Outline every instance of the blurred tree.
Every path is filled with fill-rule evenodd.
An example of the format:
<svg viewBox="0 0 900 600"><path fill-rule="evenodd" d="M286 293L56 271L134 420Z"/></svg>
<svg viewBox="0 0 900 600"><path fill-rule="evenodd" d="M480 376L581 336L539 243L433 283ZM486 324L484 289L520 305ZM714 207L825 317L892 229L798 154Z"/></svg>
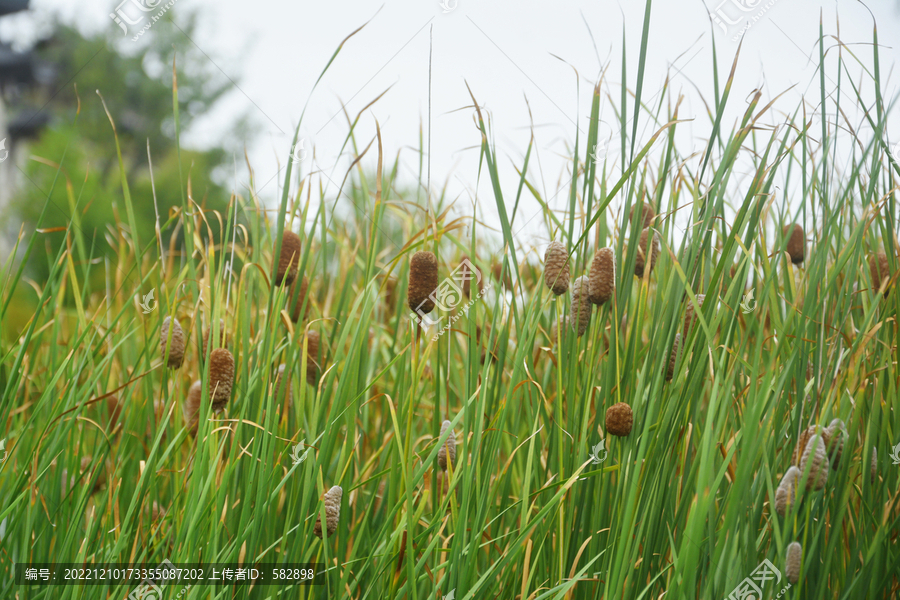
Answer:
<svg viewBox="0 0 900 600"><path fill-rule="evenodd" d="M196 118L209 111L231 84L192 40L197 16L188 15L176 26L160 21L136 43L121 38L119 28L112 26L88 38L73 28L59 23L51 40L40 45L40 57L57 65L59 90L42 110L52 113L52 121L28 150L29 157L8 220L25 222L27 231L35 225L48 197L51 203L42 228L66 227L76 205L79 214L81 235L95 258L111 254L115 250L104 240L103 231L118 226L128 227L113 130L96 90L101 93L116 126L142 245L153 241L155 215L147 151L148 142L161 225L166 221L170 207L180 206L190 181L191 198L205 208L224 212L231 193L211 177L216 168L229 164L229 153L221 146L199 151L182 149L179 161L172 101L172 66L174 60L178 73L179 127L183 135ZM34 253L28 268L37 281L44 281L64 233L46 233L40 243L54 250L53 254ZM246 127L243 118L235 123L235 132ZM53 185L60 160L62 168L60 179ZM219 222L209 219L215 235Z"/></svg>

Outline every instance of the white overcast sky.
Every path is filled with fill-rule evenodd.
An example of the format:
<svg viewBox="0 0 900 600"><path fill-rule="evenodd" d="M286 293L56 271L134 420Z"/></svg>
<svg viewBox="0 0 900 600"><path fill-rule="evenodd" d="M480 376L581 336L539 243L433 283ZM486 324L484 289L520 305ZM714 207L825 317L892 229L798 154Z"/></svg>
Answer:
<svg viewBox="0 0 900 600"><path fill-rule="evenodd" d="M518 180L513 166L522 164L533 118L538 157L533 155L528 177L556 209L565 206L568 150L574 143L577 126L586 134L592 89L602 68L608 66L603 89L617 99L620 95L623 36L627 55L627 88L635 88L645 3L640 1L478 2L471 0L444 0L452 10L445 12L438 0L312 2L277 0L178 0L169 12L176 23L188 11L199 10L201 26L195 41L237 85L217 109L188 132L186 142L200 146L218 140L240 114L249 113L257 125L254 137L237 142L247 146L264 202L275 203L282 178L276 170L289 159L291 136L308 98L309 104L300 133L307 149L315 146L316 166L339 184L351 159L337 156L348 125L339 112L342 101L352 116L389 87L387 94L363 115L356 135L361 149L375 136L375 118L381 124L386 156L392 160L400 151L403 180L416 183L418 128L427 119L429 36L433 34L431 171L433 190L448 184L449 197L457 198L461 213L470 214L477 193L479 216L499 228L488 178L477 181L478 137L466 83L490 116L507 201L511 206ZM731 2L757 7L749 15L771 6L746 34L724 126L727 132L745 110L753 89L763 89L763 104L788 89L773 112L772 124L793 112L805 97L809 113L818 110L817 39L821 14L826 34L839 36L866 66L871 65L873 18L879 29L884 93L889 103L896 95L900 2L883 0L869 2L800 0L730 0L721 8L725 16L741 14ZM726 79L738 45L730 39L739 28L711 34L709 15L723 0L656 1L653 5L644 89L644 102L654 102L668 74L671 91L684 95L680 117L695 121L681 126L678 141L682 155L703 149L711 129L700 95L713 102L712 34L716 37L720 83ZM119 3L106 0L32 0L35 14L57 13L86 31L117 27L108 16ZM538 242L549 240L549 232L541 225L537 203L528 201L516 223ZM340 41L368 20L366 28L349 40L310 99L311 87ZM852 90L845 80L842 107L859 124L862 112L852 109ZM638 147L647 142L656 127L644 116L639 122ZM613 110L605 97L601 105L604 119L614 124ZM889 133L893 144L900 140L900 123L895 120ZM237 186L242 192L248 178L239 172ZM829 60L828 76L836 78L835 61ZM370 151L365 164L374 169L375 153ZM337 188L324 178L332 194Z"/></svg>

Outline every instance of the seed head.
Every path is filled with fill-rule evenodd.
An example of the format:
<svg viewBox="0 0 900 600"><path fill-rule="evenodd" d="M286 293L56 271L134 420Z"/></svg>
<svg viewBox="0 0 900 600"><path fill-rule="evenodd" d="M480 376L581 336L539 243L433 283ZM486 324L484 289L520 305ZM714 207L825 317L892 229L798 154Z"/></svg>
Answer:
<svg viewBox="0 0 900 600"><path fill-rule="evenodd" d="M873 446L871 462L870 471L870 477L873 484L877 482L877 449Z"/></svg>
<svg viewBox="0 0 900 600"><path fill-rule="evenodd" d="M656 216L655 211L651 204L641 202L642 218L642 223L640 223L642 229L645 229L649 227ZM629 224L632 220L634 211L637 205L633 205L629 212Z"/></svg>
<svg viewBox="0 0 900 600"><path fill-rule="evenodd" d="M775 498L775 507L776 511L780 516L784 517L785 515L795 503L797 486L801 472L797 467L792 465L784 475L776 491Z"/></svg>
<svg viewBox="0 0 900 600"><path fill-rule="evenodd" d="M835 471L838 469L842 454L846 433L846 427L842 419L836 418L829 425L823 433L832 467Z"/></svg>
<svg viewBox="0 0 900 600"><path fill-rule="evenodd" d="M117 423L122 410L122 406L117 396L113 395L107 398L106 401L108 417L108 426L112 426Z"/></svg>
<svg viewBox="0 0 900 600"><path fill-rule="evenodd" d="M784 226L783 231L783 235L787 240L786 251L790 258L793 264L799 264L804 261L805 253L805 239L804 232L801 226L797 224Z"/></svg>
<svg viewBox="0 0 900 600"><path fill-rule="evenodd" d="M173 320L171 316L167 316L164 320L160 332L160 351L162 356L165 357L168 343L170 325L172 326L171 341L168 352L167 367L174 369L178 369L182 365L184 356L185 344L184 333L177 318Z"/></svg>
<svg viewBox="0 0 900 600"><path fill-rule="evenodd" d="M502 283L504 288L509 291L513 291L513 285L510 272L507 270L504 276L502 262L495 262L492 266L492 275L495 280Z"/></svg>
<svg viewBox="0 0 900 600"><path fill-rule="evenodd" d="M573 285L572 305L571 305L569 319L573 330L577 331L578 338L582 336L588 328L590 324L592 305L588 298L589 279L585 276L581 276L576 279Z"/></svg>
<svg viewBox="0 0 900 600"><path fill-rule="evenodd" d="M790 543L787 549L785 568L785 572L788 580L794 585L798 584L802 561L802 547L797 541Z"/></svg>
<svg viewBox="0 0 900 600"><path fill-rule="evenodd" d="M468 256L463 255L458 271L463 282L463 292L466 297L471 297L470 293L471 287L471 278L473 277L477 280L478 292L482 292L484 283L480 269L474 265L474 261L471 261ZM474 273L469 266L471 264L474 268Z"/></svg>
<svg viewBox="0 0 900 600"><path fill-rule="evenodd" d="M665 381L671 381L674 376L677 359L681 349L682 337L681 333L676 333L669 359Z"/></svg>
<svg viewBox="0 0 900 600"><path fill-rule="evenodd" d="M446 472L448 463L448 458L453 468L457 468L456 460L457 456L455 436L451 429L452 426L450 420L446 420L442 423L441 432L441 437L450 429L450 434L445 443L439 450L437 458L440 468Z"/></svg>
<svg viewBox="0 0 900 600"><path fill-rule="evenodd" d="M656 263L660 249L659 241L655 233L652 233L652 237L649 229L645 229L641 232L635 262L635 275L638 277L643 277L647 262L648 252L647 248L648 244L648 238L652 239L650 246L649 257L649 266L648 271L651 272Z"/></svg>
<svg viewBox="0 0 900 600"><path fill-rule="evenodd" d="M202 397L202 381L195 381L191 387L183 405L182 409L185 424L189 431L192 435L196 434L199 417L199 413Z"/></svg>
<svg viewBox="0 0 900 600"><path fill-rule="evenodd" d="M432 252L420 251L414 254L410 261L410 266L408 292L408 306L413 312L430 313L436 305L431 297L438 285L438 264L435 256Z"/></svg>
<svg viewBox="0 0 900 600"><path fill-rule="evenodd" d="M819 434L825 437L825 431L821 426L815 425L811 425L802 431L800 434L792 456L792 464L798 465L808 443L810 438L814 435ZM827 437L826 439L826 446L827 444Z"/></svg>
<svg viewBox="0 0 900 600"><path fill-rule="evenodd" d="M307 375L307 383L314 386L319 374L320 358L320 335L318 331L310 329L306 335L307 345L307 361L305 366Z"/></svg>
<svg viewBox="0 0 900 600"><path fill-rule="evenodd" d="M292 372L285 364L281 364L278 368L274 390L274 394L276 402L281 402L287 399L290 403L292 400Z"/></svg>
<svg viewBox="0 0 900 600"><path fill-rule="evenodd" d="M220 319L218 328L219 336L219 347L225 347L228 343L227 333L226 333L224 320ZM207 349L209 346L209 340L212 325L205 332L203 338L203 344L201 350L201 355L204 361L206 357Z"/></svg>
<svg viewBox="0 0 900 600"><path fill-rule="evenodd" d="M589 274L589 296L590 302L598 306L603 304L612 298L615 292L615 255L612 248L607 247L599 250L592 261Z"/></svg>
<svg viewBox="0 0 900 600"><path fill-rule="evenodd" d="M693 303L688 299L685 309L684 327L683 334L683 339L687 338L696 326L698 320ZM697 303L701 309L705 301L705 294L697 294L696 297Z"/></svg>
<svg viewBox="0 0 900 600"><path fill-rule="evenodd" d="M288 286L293 283L297 275L301 255L302 247L301 241L299 236L290 230L285 230L283 234L275 281L276 285L283 285Z"/></svg>
<svg viewBox="0 0 900 600"><path fill-rule="evenodd" d="M873 289L880 290L882 283L886 286L883 294L886 298L890 290L888 282L891 276L887 255L882 250L874 254L870 254L868 258L868 265L872 281Z"/></svg>
<svg viewBox="0 0 900 600"><path fill-rule="evenodd" d="M292 309L291 314L292 321L296 323L307 318L310 303L308 299L308 278L304 275L299 284L299 289L297 292L297 297ZM293 301L295 288L298 284L295 282L290 289L288 296L289 302Z"/></svg>
<svg viewBox="0 0 900 600"><path fill-rule="evenodd" d="M323 500L326 518L326 529L328 536L332 536L336 531L339 523L341 503L343 491L340 486L334 486L325 493ZM314 528L314 533L317 537L322 538L321 516L317 516Z"/></svg>
<svg viewBox="0 0 900 600"><path fill-rule="evenodd" d="M828 467L826 449L825 443L821 435L816 434L811 436L808 441L802 455L799 467L801 474L807 472L807 468L809 469L806 484L806 491L817 490L821 490L825 485L828 474Z"/></svg>
<svg viewBox="0 0 900 600"><path fill-rule="evenodd" d="M568 254L565 245L558 241L551 242L546 250L544 260L544 278L545 284L555 295L560 296L568 291L569 283L569 273Z"/></svg>
<svg viewBox="0 0 900 600"><path fill-rule="evenodd" d="M622 401L613 405L607 409L605 418L606 430L609 434L622 437L626 436L631 432L633 424L633 412L630 406Z"/></svg>
<svg viewBox="0 0 900 600"><path fill-rule="evenodd" d="M217 348L210 354L209 379L209 389L212 396L211 406L214 412L222 411L230 398L233 386L235 365L233 355L227 349Z"/></svg>

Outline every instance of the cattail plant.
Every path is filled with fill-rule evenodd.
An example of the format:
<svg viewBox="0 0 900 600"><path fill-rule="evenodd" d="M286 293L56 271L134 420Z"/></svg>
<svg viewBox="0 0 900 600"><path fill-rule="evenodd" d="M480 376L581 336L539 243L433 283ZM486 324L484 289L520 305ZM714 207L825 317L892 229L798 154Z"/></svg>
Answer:
<svg viewBox="0 0 900 600"><path fill-rule="evenodd" d="M635 275L642 278L644 274L645 268L649 273L654 268L660 251L660 245L656 233L651 233L650 230L645 228L641 233L638 245L638 249L635 261ZM650 248L648 252L648 239L650 239ZM649 259L649 267L648 264L648 257Z"/></svg>
<svg viewBox="0 0 900 600"><path fill-rule="evenodd" d="M575 281L573 285L573 293L570 318L573 330L577 331L578 337L581 337L588 329L590 322L592 309L592 305L588 297L589 279L585 276L580 276Z"/></svg>
<svg viewBox="0 0 900 600"><path fill-rule="evenodd" d="M890 269L886 252L880 251L874 254L870 254L868 258L868 265L872 282L873 288L876 292L880 291L882 284L886 284L883 294L886 298L889 292L889 281L891 277Z"/></svg>
<svg viewBox="0 0 900 600"><path fill-rule="evenodd" d="M686 304L685 311L683 335L683 339L687 339L697 324L697 317L693 303L689 298ZM697 303L701 309L705 301L705 294L697 294L696 297Z"/></svg>
<svg viewBox="0 0 900 600"><path fill-rule="evenodd" d="M796 585L799 579L802 561L802 546L796 541L788 545L787 549L785 565L785 574L790 583Z"/></svg>
<svg viewBox="0 0 900 600"><path fill-rule="evenodd" d="M450 476L449 472L443 470L436 473L434 477L435 483L435 498L436 502L440 502L449 491L450 487Z"/></svg>
<svg viewBox="0 0 900 600"><path fill-rule="evenodd" d="M799 264L803 262L805 257L805 237L804 232L801 226L797 224L783 226L783 236L787 239L786 250L793 264Z"/></svg>
<svg viewBox="0 0 900 600"><path fill-rule="evenodd" d="M783 517L789 511L796 501L796 492L799 479L801 472L799 468L792 465L784 475L775 493L775 508L777 513Z"/></svg>
<svg viewBox="0 0 900 600"><path fill-rule="evenodd" d="M507 269L504 276L503 263L501 262L495 262L492 266L492 274L494 279L498 282L502 283L503 288L509 291L513 291L513 284L510 273Z"/></svg>
<svg viewBox="0 0 900 600"><path fill-rule="evenodd" d="M183 362L185 347L185 340L183 331L178 320L168 316L164 320L160 332L160 352L163 357L168 356L167 361L167 367L174 369L179 369ZM169 345L169 334L170 326L172 327L171 338L171 345Z"/></svg>
<svg viewBox="0 0 900 600"><path fill-rule="evenodd" d="M224 320L220 319L218 328L219 342L219 347L225 347L229 341L226 333ZM205 361L207 352L209 347L209 341L212 325L206 329L203 338L203 344L201 350L201 358Z"/></svg>
<svg viewBox="0 0 900 600"><path fill-rule="evenodd" d="M810 437L802 454L799 467L801 473L808 473L806 484L806 491L817 490L821 490L825 485L828 474L828 466L826 450L826 445L822 436L817 434Z"/></svg>
<svg viewBox="0 0 900 600"><path fill-rule="evenodd" d="M293 301L295 289L298 285L296 282L292 285L288 294L289 302L294 302L291 312L291 319L295 324L307 318L309 310L308 289L309 282L307 277L303 276L299 283L296 300Z"/></svg>
<svg viewBox="0 0 900 600"><path fill-rule="evenodd" d="M199 418L199 413L202 397L202 381L195 381L192 385L186 399L182 406L182 412L185 424L187 428L192 435L196 434Z"/></svg>
<svg viewBox="0 0 900 600"><path fill-rule="evenodd" d="M471 298L471 280L473 276L477 280L478 292L482 293L484 284L481 271L467 255L463 255L458 270L463 283L463 293L467 298ZM474 267L474 272L469 266Z"/></svg>
<svg viewBox="0 0 900 600"><path fill-rule="evenodd" d="M213 412L221 412L224 408L231 396L234 379L235 364L233 355L227 349L217 348L210 353L209 381L209 389L212 396L211 404Z"/></svg>
<svg viewBox="0 0 900 600"><path fill-rule="evenodd" d="M314 330L309 330L305 337L307 345L307 360L305 365L307 376L307 383L314 386L319 374L320 360L319 356L320 340L320 335L318 331ZM303 343L303 337L299 342Z"/></svg>
<svg viewBox="0 0 900 600"><path fill-rule="evenodd" d="M281 249L278 259L277 270L275 280L277 286L285 285L290 287L297 275L301 254L302 246L300 237L292 231L286 229L283 233Z"/></svg>
<svg viewBox="0 0 900 600"><path fill-rule="evenodd" d="M677 359L681 349L682 337L681 333L676 333L668 362L665 380L670 382L674 376Z"/></svg>
<svg viewBox="0 0 900 600"><path fill-rule="evenodd" d="M656 213L651 204L641 202L642 220L639 224L643 230L649 227L656 216ZM633 217L634 211L637 206L633 204L629 212L629 222L631 222Z"/></svg>
<svg viewBox="0 0 900 600"><path fill-rule="evenodd" d="M456 449L455 434L451 429L452 425L449 420L445 420L442 424L441 429L441 437L450 430L447 440L439 449L437 459L441 470L446 471L448 466L448 459L452 468L456 469L456 460L457 454Z"/></svg>
<svg viewBox="0 0 900 600"><path fill-rule="evenodd" d="M408 292L408 306L413 312L427 314L434 310L435 304L432 295L436 290L438 285L438 265L436 257L432 252L420 251L414 254L410 261Z"/></svg>
<svg viewBox="0 0 900 600"><path fill-rule="evenodd" d="M325 493L323 500L326 518L326 529L328 536L332 536L336 531L339 523L340 515L341 503L343 491L341 486L334 486ZM322 533L321 516L318 515L314 527L314 533L317 537L322 538Z"/></svg>
<svg viewBox="0 0 900 600"><path fill-rule="evenodd" d="M555 295L560 296L568 291L569 283L569 259L566 247L563 243L556 241L552 241L549 245L545 253L544 262L544 278L545 284Z"/></svg>
<svg viewBox="0 0 900 600"><path fill-rule="evenodd" d="M870 471L870 479L873 484L877 482L877 449L873 446L871 462Z"/></svg>
<svg viewBox="0 0 900 600"><path fill-rule="evenodd" d="M629 435L632 429L633 423L633 412L630 406L622 401L613 405L607 409L605 417L606 430L609 434L623 437Z"/></svg>
<svg viewBox="0 0 900 600"><path fill-rule="evenodd" d="M274 390L274 395L276 402L280 402L287 401L289 404L292 400L292 370L288 368L286 364L282 364L278 367Z"/></svg>
<svg viewBox="0 0 900 600"><path fill-rule="evenodd" d="M604 304L612 298L615 292L615 257L614 250L609 247L598 250L592 262L589 273L589 292L588 296L591 303L599 306Z"/></svg>

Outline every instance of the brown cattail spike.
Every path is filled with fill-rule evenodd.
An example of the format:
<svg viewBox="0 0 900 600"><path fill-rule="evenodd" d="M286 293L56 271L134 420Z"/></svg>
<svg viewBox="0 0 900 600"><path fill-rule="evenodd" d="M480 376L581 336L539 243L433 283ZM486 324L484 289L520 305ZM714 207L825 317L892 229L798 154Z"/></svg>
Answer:
<svg viewBox="0 0 900 600"><path fill-rule="evenodd" d="M195 381L190 388L188 395L183 405L182 410L183 415L186 426L192 435L196 433L199 419L199 413L202 397L202 381Z"/></svg>
<svg viewBox="0 0 900 600"><path fill-rule="evenodd" d="M442 423L441 432L441 438L450 430L448 438L444 445L439 449L437 458L439 466L442 470L446 471L448 467L448 460L454 470L456 467L456 459L457 455L456 448L455 435L451 428L452 426L450 420L446 420Z"/></svg>
<svg viewBox="0 0 900 600"><path fill-rule="evenodd" d="M686 339L696 326L698 320L694 306L694 303L688 299L685 309L685 316L684 323L683 338ZM697 303L702 309L705 299L705 294L697 294L696 297Z"/></svg>
<svg viewBox="0 0 900 600"><path fill-rule="evenodd" d="M802 561L802 547L797 541L790 543L787 549L785 565L785 574L790 583L796 585L799 579Z"/></svg>
<svg viewBox="0 0 900 600"><path fill-rule="evenodd" d="M225 326L224 320L220 319L218 327L219 342L218 347L222 347L226 346L228 341ZM210 344L210 333L213 326L211 325L205 332L203 338L203 344L201 350L201 355L204 361ZM216 348L215 343L212 349Z"/></svg>
<svg viewBox="0 0 900 600"><path fill-rule="evenodd" d="M173 320L171 316L167 316L164 320L160 332L160 351L164 358L168 354L167 363L168 368L177 369L182 365L184 356L185 344L184 333L177 318ZM172 326L171 337L171 345L169 345L170 325Z"/></svg>
<svg viewBox="0 0 900 600"><path fill-rule="evenodd" d="M649 274L654 269L660 249L658 238L655 233L651 233L649 229L645 229L641 232L635 262L635 275L639 277L643 277L646 268ZM648 237L652 240L650 243L649 256L648 253ZM649 269L648 266L648 257L649 259Z"/></svg>
<svg viewBox="0 0 900 600"><path fill-rule="evenodd" d="M568 262L569 258L565 245L557 241L553 241L549 245L545 253L544 262L544 278L545 284L555 295L560 296L568 291L569 283L569 275L570 271Z"/></svg>
<svg viewBox="0 0 900 600"><path fill-rule="evenodd" d="M826 445L822 436L818 434L811 436L802 454L799 467L801 474L808 473L806 481L806 491L821 490L825 485L828 474L828 469L826 449Z"/></svg>
<svg viewBox="0 0 900 600"><path fill-rule="evenodd" d="M305 365L306 371L307 382L314 387L319 375L319 368L321 364L320 351L320 335L318 331L314 330L309 330L306 335L307 351L307 360Z"/></svg>
<svg viewBox="0 0 900 600"><path fill-rule="evenodd" d="M626 436L631 432L633 424L633 413L631 407L627 404L623 402L619 402L607 409L605 418L606 430L609 434L622 437Z"/></svg>
<svg viewBox="0 0 900 600"><path fill-rule="evenodd" d="M590 302L598 306L604 304L612 298L615 292L615 255L612 248L607 247L599 250L592 261L589 274L589 298Z"/></svg>
<svg viewBox="0 0 900 600"><path fill-rule="evenodd" d="M420 251L414 254L410 261L410 266L408 292L408 308L418 314L428 314L434 309L435 303L432 297L438 286L438 264L435 256L432 252Z"/></svg>
<svg viewBox="0 0 900 600"><path fill-rule="evenodd" d="M341 503L343 491L340 486L334 486L325 493L323 500L326 518L326 529L328 536L332 536L336 531L339 523L340 515ZM317 537L322 538L321 516L318 515L314 527L314 533Z"/></svg>
<svg viewBox="0 0 900 600"><path fill-rule="evenodd" d="M278 260L277 270L275 280L276 285L281 286L283 283L286 287L293 283L297 275L300 261L302 247L300 237L290 230L285 230L283 234L281 248Z"/></svg>
<svg viewBox="0 0 900 600"><path fill-rule="evenodd" d="M212 351L210 356L209 377L209 389L212 396L212 411L217 412L222 411L230 398L233 386L235 365L233 355L227 349L219 348Z"/></svg>
<svg viewBox="0 0 900 600"><path fill-rule="evenodd" d="M281 364L278 368L274 390L274 394L276 402L281 402L286 400L290 403L292 400L292 372L285 364Z"/></svg>
<svg viewBox="0 0 900 600"><path fill-rule="evenodd" d="M886 252L880 251L868 257L868 265L872 282L873 289L877 292L881 289L883 283L885 287L883 294L886 298L889 292L889 281L891 277L890 269Z"/></svg>
<svg viewBox="0 0 900 600"><path fill-rule="evenodd" d="M649 227L656 216L654 208L649 204L641 202L642 220L638 225L643 229L645 229ZM634 211L637 205L633 205L629 212L629 222L632 222Z"/></svg>
<svg viewBox="0 0 900 600"><path fill-rule="evenodd" d="M117 423L122 411L122 406L117 396L113 395L108 397L106 401L108 417L108 426L111 427Z"/></svg>
<svg viewBox="0 0 900 600"><path fill-rule="evenodd" d="M682 340L682 336L681 333L676 333L668 363L665 380L670 381L673 379L678 356L680 352Z"/></svg>
<svg viewBox="0 0 900 600"><path fill-rule="evenodd" d="M824 431L823 436L826 442L827 449L833 470L837 470L841 459L846 433L846 427L844 423L840 418L835 418Z"/></svg>
<svg viewBox="0 0 900 600"><path fill-rule="evenodd" d="M296 323L307 318L310 303L308 297L308 278L304 275L299 284L296 300L294 300L295 289L297 285L296 281L291 287L288 296L289 302L293 302L291 314L292 321Z"/></svg>
<svg viewBox="0 0 900 600"><path fill-rule="evenodd" d="M776 511L780 516L784 517L794 504L796 500L796 492L801 472L796 466L791 466L784 475L776 491L775 498L775 507Z"/></svg>
<svg viewBox="0 0 900 600"><path fill-rule="evenodd" d="M790 257L793 264L799 264L803 262L805 257L805 238L803 229L800 225L794 224L783 227L783 235L787 240L786 251Z"/></svg>
<svg viewBox="0 0 900 600"><path fill-rule="evenodd" d="M482 274L480 270L468 256L463 255L459 266L457 269L459 276L463 283L463 292L466 297L471 297L471 281L474 279L477 283L478 292L482 293L484 283L482 278Z"/></svg>
<svg viewBox="0 0 900 600"><path fill-rule="evenodd" d="M589 279L585 276L581 276L576 279L573 285L573 291L572 304L570 314L570 320L573 330L577 331L578 337L581 337L587 330L590 324L592 305L588 298Z"/></svg>

